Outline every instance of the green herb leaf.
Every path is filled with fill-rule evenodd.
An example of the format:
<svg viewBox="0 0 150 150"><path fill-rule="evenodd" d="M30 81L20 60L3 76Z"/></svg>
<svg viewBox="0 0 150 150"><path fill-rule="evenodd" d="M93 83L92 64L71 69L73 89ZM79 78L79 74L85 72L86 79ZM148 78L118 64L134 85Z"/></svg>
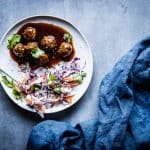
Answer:
<svg viewBox="0 0 150 150"><path fill-rule="evenodd" d="M8 79L6 76L2 76L2 81L7 87L12 88L13 86L13 80Z"/></svg>
<svg viewBox="0 0 150 150"><path fill-rule="evenodd" d="M38 48L37 48L33 50L32 50L31 54L33 58L37 58L36 59L40 57L42 55L46 53L42 50Z"/></svg>
<svg viewBox="0 0 150 150"><path fill-rule="evenodd" d="M31 91L37 91L41 89L41 85L39 84L33 84L31 87Z"/></svg>
<svg viewBox="0 0 150 150"><path fill-rule="evenodd" d="M60 94L61 92L61 88L59 87L54 88L53 90L56 94Z"/></svg>
<svg viewBox="0 0 150 150"><path fill-rule="evenodd" d="M22 93L18 87L14 87L12 92L15 97L17 100L22 98Z"/></svg>
<svg viewBox="0 0 150 150"><path fill-rule="evenodd" d="M82 82L82 76L79 74L77 74L74 78L77 82L81 84Z"/></svg>
<svg viewBox="0 0 150 150"><path fill-rule="evenodd" d="M81 72L81 73L75 75L74 78L80 85L82 83L84 78L85 78L87 74L85 72Z"/></svg>
<svg viewBox="0 0 150 150"><path fill-rule="evenodd" d="M64 33L63 38L65 40L69 43L73 42L72 41L72 36L70 34L66 33Z"/></svg>
<svg viewBox="0 0 150 150"><path fill-rule="evenodd" d="M13 83L13 80L9 79L5 76L2 76L2 82L8 87L13 89L12 94L16 97L14 98L18 99L22 98L22 93L20 89Z"/></svg>
<svg viewBox="0 0 150 150"><path fill-rule="evenodd" d="M13 34L11 38L8 40L8 44L7 47L8 49L12 49L15 45L21 41L21 35L17 34Z"/></svg>
<svg viewBox="0 0 150 150"><path fill-rule="evenodd" d="M82 78L85 78L87 75L88 74L82 71L81 74Z"/></svg>
<svg viewBox="0 0 150 150"><path fill-rule="evenodd" d="M48 85L51 85L52 84L57 80L55 75L53 74L49 74Z"/></svg>

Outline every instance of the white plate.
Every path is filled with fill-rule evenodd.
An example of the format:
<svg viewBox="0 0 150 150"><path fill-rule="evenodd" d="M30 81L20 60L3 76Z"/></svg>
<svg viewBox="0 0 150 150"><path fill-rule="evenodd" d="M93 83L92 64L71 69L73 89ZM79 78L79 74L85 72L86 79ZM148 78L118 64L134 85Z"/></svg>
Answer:
<svg viewBox="0 0 150 150"><path fill-rule="evenodd" d="M87 74L87 76L82 84L76 88L75 95L73 99L72 104L68 105L61 105L55 106L49 109L47 109L45 113L52 113L56 112L61 111L70 107L76 103L83 95L87 89L90 83L92 77L93 71L93 63L92 54L89 46L85 38L77 28L73 25L67 21L63 19L51 16L32 16L34 17L29 17L22 20L13 25L6 33L1 40L0 45L0 67L13 77L13 78L18 80L19 81L22 74L19 70L18 64L14 61L12 59L10 56L9 51L7 48L7 44L8 40L12 35L13 34L17 32L19 28L23 26L25 24L31 22L38 22L49 23L57 25L62 27L68 31L70 32L73 37L73 41L76 52L75 57L80 57L81 59L86 61L86 65L84 69L84 70ZM32 112L36 112L34 110L29 107L23 102L19 100L16 100L12 94L12 90L8 88L1 82L3 88L12 101L22 108Z"/></svg>

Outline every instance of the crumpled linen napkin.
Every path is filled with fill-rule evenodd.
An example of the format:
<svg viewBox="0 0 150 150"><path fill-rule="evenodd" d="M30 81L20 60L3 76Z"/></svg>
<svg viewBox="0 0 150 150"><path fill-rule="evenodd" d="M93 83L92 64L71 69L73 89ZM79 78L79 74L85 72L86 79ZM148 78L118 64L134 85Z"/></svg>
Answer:
<svg viewBox="0 0 150 150"><path fill-rule="evenodd" d="M121 149L128 150L135 150L139 149L146 150L150 150L150 36L137 44L115 65L111 72L106 75L102 81L100 85L99 92L99 103L98 107L99 109L98 118L94 120L91 120L79 123L74 127L69 124L65 122L61 122L50 120L41 122L33 128L30 134L27 146L27 150L113 150L111 149L117 150Z"/></svg>

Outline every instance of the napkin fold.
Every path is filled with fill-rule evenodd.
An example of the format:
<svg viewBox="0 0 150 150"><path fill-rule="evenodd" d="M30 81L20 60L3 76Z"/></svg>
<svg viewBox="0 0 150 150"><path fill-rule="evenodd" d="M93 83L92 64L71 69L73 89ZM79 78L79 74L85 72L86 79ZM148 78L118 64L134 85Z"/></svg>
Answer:
<svg viewBox="0 0 150 150"><path fill-rule="evenodd" d="M112 149L118 150L122 149L127 150L136 150L140 149L145 150L150 150L150 36L137 44L115 65L111 72L107 74L101 82L98 94L100 95L98 99L99 103L98 107L99 111L97 119L83 122L79 123L74 127L69 124L65 122L61 122L50 120L41 122L33 128L30 134L27 146L27 150L114 150Z"/></svg>

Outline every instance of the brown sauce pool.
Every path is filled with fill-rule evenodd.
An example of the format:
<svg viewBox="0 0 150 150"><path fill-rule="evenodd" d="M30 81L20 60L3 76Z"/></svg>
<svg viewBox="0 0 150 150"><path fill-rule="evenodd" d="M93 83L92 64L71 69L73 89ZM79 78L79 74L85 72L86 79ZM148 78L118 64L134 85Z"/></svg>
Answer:
<svg viewBox="0 0 150 150"><path fill-rule="evenodd" d="M45 36L51 35L55 36L58 45L59 47L62 42L65 42L64 38L63 40L64 33L67 33L71 35L68 31L63 28L52 24L44 23L27 23L21 27L17 33L21 35L23 34L24 30L28 27L32 27L36 28L37 34L36 32L36 37L34 41L38 43L39 48L43 49L40 46L41 39ZM63 60L64 61L71 61L75 54L75 50L73 44L73 42L69 43L72 45L73 49L73 51L71 55L70 55L66 58L65 59L61 58L57 52L52 55L54 56L49 56L49 63L45 66L43 67L51 67ZM31 58L25 58L27 59L17 57L13 54L12 50L10 50L10 54L13 60L17 62L19 64L17 65L23 64L29 60ZM35 69L39 67L38 65L31 61L29 61L29 64L32 69ZM21 36L21 43L25 45L26 45L28 41L23 38L23 36Z"/></svg>

